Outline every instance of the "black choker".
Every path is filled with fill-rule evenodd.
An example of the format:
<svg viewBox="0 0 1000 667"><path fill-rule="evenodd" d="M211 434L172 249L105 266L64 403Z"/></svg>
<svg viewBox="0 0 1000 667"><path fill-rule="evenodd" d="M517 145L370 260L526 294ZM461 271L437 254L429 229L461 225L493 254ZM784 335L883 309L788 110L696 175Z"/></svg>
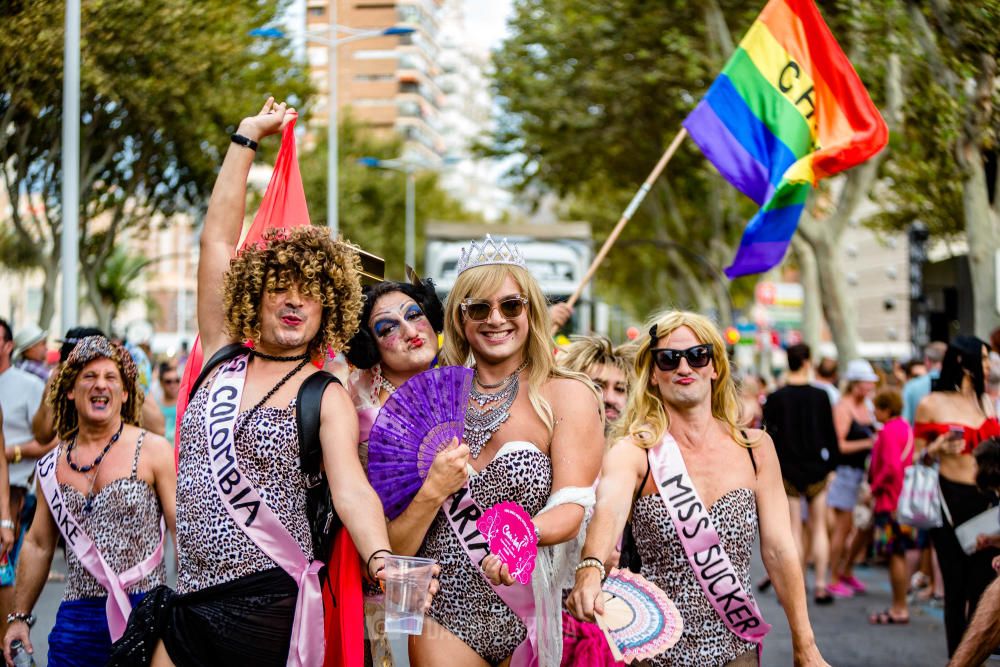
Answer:
<svg viewBox="0 0 1000 667"><path fill-rule="evenodd" d="M252 350L251 353L255 356L268 361L281 362L302 361L310 358L308 351L300 355L290 356L276 356L263 353L256 350Z"/></svg>

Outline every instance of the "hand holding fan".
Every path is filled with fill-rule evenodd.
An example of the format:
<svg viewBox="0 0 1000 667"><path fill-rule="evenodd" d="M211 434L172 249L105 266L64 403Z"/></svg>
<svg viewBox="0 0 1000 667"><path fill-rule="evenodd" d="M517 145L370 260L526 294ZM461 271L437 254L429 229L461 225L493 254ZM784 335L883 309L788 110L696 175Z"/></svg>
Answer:
<svg viewBox="0 0 1000 667"><path fill-rule="evenodd" d="M426 371L415 376L398 388L381 408L370 432L368 454L368 474L370 482L382 501L387 519L394 519L407 507L423 483L438 452L449 446L454 438L462 439L465 415L473 379L473 371L467 368L451 366Z"/></svg>
<svg viewBox="0 0 1000 667"><path fill-rule="evenodd" d="M629 663L650 658L664 652L674 646L680 638L683 627L682 619L676 607L662 590L641 576L626 569L622 570L616 569L608 576L603 585L604 614L596 614L596 621L604 632L615 658Z"/></svg>

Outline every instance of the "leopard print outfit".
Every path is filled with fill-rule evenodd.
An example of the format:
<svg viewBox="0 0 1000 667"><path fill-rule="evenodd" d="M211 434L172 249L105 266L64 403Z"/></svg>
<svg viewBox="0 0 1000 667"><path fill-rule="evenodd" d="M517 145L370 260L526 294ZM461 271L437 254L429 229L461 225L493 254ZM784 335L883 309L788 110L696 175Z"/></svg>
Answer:
<svg viewBox="0 0 1000 667"><path fill-rule="evenodd" d="M180 451L177 492L178 592L184 594L227 582L278 566L244 532L231 518L220 499L212 478L206 427L206 407L208 395L215 378L215 373L199 389L189 405L182 422L182 447ZM234 448L239 468L294 539L308 560L313 558L312 540L306 512L306 489L304 477L299 468L299 445L293 400L287 408L262 407L254 412L251 424L243 425L247 410L237 417L234 427L238 435Z"/></svg>
<svg viewBox="0 0 1000 667"><path fill-rule="evenodd" d="M526 636L526 629L523 623L492 589L477 566L468 557L443 512L439 510L417 555L436 559L441 566L440 590L433 600L429 616L468 645L492 665L497 665L513 653ZM532 517L543 508L550 494L552 479L551 459L530 443L506 443L482 472L470 477L469 486L476 504L484 510L504 501L518 502Z"/></svg>
<svg viewBox="0 0 1000 667"><path fill-rule="evenodd" d="M84 512L86 496L70 484L59 484L67 509L97 546L104 559L114 572L121 573L144 561L153 553L160 541L160 522L162 511L157 495L151 486L137 477L137 468L145 431L141 431L137 442L130 476L116 479L106 484L94 495L90 512ZM107 591L83 565L72 549L66 549L68 572L63 597L64 601L104 597L108 595ZM165 583L165 566L162 559L156 568L143 579L125 590L130 594L143 593ZM64 460L64 444L60 443L57 465Z"/></svg>
<svg viewBox="0 0 1000 667"><path fill-rule="evenodd" d="M642 560L641 574L663 590L676 605L683 619L683 633L677 644L666 652L648 661L649 667L703 667L722 666L748 652L755 652L756 645L742 640L727 628L707 599L691 568L664 501L658 492L638 498L633 513L632 526L638 552ZM709 514L717 530L722 547L728 555L744 589L752 599L750 580L750 563L753 543L758 530L758 521L755 494L751 489L737 488L725 494L711 507Z"/></svg>

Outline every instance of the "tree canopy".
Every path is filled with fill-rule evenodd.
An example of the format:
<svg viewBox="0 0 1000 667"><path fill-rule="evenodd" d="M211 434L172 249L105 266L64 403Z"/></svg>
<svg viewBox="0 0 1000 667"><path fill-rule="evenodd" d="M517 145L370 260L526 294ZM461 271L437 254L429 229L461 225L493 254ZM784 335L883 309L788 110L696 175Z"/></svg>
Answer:
<svg viewBox="0 0 1000 667"><path fill-rule="evenodd" d="M198 212L205 203L234 124L257 108L269 93L301 105L311 91L306 72L292 62L287 43L252 38L247 30L271 21L284 4L278 0L92 0L82 3L81 42L80 209L81 279L98 295L97 277L124 229L143 230L155 219L167 221L179 211ZM61 190L61 149L64 3L56 0L17 0L0 5L0 176L10 203L10 231L0 244L6 259L28 260L44 270L46 278L40 322L45 327L52 316L62 227Z"/></svg>

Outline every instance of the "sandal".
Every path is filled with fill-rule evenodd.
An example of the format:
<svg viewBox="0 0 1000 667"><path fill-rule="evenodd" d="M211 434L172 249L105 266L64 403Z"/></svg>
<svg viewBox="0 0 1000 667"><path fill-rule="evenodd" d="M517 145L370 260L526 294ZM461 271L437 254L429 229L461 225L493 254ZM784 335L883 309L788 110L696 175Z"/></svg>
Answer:
<svg viewBox="0 0 1000 667"><path fill-rule="evenodd" d="M814 602L815 604L824 606L833 604L835 598L825 589L817 589L814 593Z"/></svg>
<svg viewBox="0 0 1000 667"><path fill-rule="evenodd" d="M884 611L869 615L869 623L875 625L904 625L909 623L909 616L902 618L893 617L889 609L884 610Z"/></svg>

